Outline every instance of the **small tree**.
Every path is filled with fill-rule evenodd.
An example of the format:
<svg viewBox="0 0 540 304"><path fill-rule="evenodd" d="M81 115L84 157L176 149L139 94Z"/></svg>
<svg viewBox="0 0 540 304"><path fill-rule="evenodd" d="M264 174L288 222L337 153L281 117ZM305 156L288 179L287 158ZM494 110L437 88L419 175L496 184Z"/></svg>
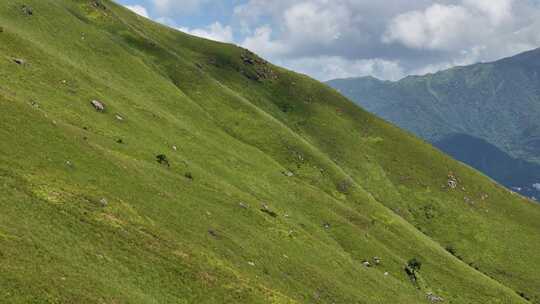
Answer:
<svg viewBox="0 0 540 304"><path fill-rule="evenodd" d="M157 162L163 165L167 165L165 166L170 167L170 164L166 155L162 154L160 154L156 156Z"/></svg>

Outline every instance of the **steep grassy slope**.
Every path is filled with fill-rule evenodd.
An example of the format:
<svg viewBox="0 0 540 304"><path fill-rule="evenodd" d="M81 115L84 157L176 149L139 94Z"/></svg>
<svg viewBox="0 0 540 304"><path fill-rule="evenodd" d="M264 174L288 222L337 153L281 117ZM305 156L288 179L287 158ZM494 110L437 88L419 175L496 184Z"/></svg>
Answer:
<svg viewBox="0 0 540 304"><path fill-rule="evenodd" d="M540 123L537 118L540 114L540 48L495 62L454 68L434 74L407 77L397 82L381 81L370 77L354 79L332 80L328 83L369 111L439 146L465 147L469 142L460 140L471 137L486 149L479 151L490 163L489 172L482 161L474 156L462 157L466 152L453 153L456 149L448 149L444 151L489 175L506 186L523 188L524 194L540 196L540 191L535 191L533 184L540 182L540 144ZM506 161L500 162L500 154L493 151L504 152ZM524 174L522 166L528 166L528 172Z"/></svg>
<svg viewBox="0 0 540 304"><path fill-rule="evenodd" d="M332 90L307 77L280 69L237 47L202 40L159 26L107 1L71 0L8 0L0 5L0 192L0 303L427 303L429 291L444 298L446 303L528 303L540 303L540 207L523 198L512 194L480 174L448 158L421 141L364 112ZM423 262L414 283L404 268L412 257ZM105 112L97 112L89 103L96 98L105 104ZM373 267L362 266L363 260L370 260ZM383 260L375 266L373 256ZM448 187L449 179L459 187Z"/></svg>

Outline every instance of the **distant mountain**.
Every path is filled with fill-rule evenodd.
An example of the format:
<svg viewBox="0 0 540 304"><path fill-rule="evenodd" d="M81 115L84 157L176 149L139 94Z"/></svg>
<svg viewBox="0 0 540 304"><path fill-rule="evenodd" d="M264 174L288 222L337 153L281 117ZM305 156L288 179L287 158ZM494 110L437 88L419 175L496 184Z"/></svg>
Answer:
<svg viewBox="0 0 540 304"><path fill-rule="evenodd" d="M369 111L425 139L452 156L482 171L496 180L513 189L529 196L538 196L538 191L534 185L540 183L540 50L538 49L494 62L454 68L425 76L410 76L396 82L378 80L372 77L332 80L327 83Z"/></svg>

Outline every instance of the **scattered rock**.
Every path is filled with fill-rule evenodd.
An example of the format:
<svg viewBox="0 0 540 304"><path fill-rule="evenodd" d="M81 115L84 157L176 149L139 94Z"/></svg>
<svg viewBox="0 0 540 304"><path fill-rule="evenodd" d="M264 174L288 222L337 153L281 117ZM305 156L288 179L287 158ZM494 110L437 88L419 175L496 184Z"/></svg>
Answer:
<svg viewBox="0 0 540 304"><path fill-rule="evenodd" d="M325 229L330 229L331 225L328 223L324 223L323 226Z"/></svg>
<svg viewBox="0 0 540 304"><path fill-rule="evenodd" d="M363 262L362 260L362 265L366 267L371 267L372 266L370 262L365 260Z"/></svg>
<svg viewBox="0 0 540 304"><path fill-rule="evenodd" d="M70 167L73 166L72 162L68 160L67 162L66 160L66 165Z"/></svg>
<svg viewBox="0 0 540 304"><path fill-rule="evenodd" d="M451 171L448 175L448 181L447 183L449 188L452 189L456 189L458 185L458 181L457 179Z"/></svg>
<svg viewBox="0 0 540 304"><path fill-rule="evenodd" d="M105 198L101 198L103 199L100 199L99 203L104 207L108 205L108 200Z"/></svg>
<svg viewBox="0 0 540 304"><path fill-rule="evenodd" d="M209 230L208 231L209 235L210 235L215 238L218 238L219 236L217 232L211 229Z"/></svg>
<svg viewBox="0 0 540 304"><path fill-rule="evenodd" d="M294 176L294 173L290 171L287 171L283 172L284 175L288 177L290 177Z"/></svg>
<svg viewBox="0 0 540 304"><path fill-rule="evenodd" d="M373 257L373 260L375 265L379 265L381 263L381 259L378 257Z"/></svg>
<svg viewBox="0 0 540 304"><path fill-rule="evenodd" d="M251 66L254 71L246 71L242 69L241 71L247 78L258 81L269 80L274 80L278 78L277 74L272 69L267 61L259 57L253 53L247 50L245 50L240 56L242 60L245 65Z"/></svg>
<svg viewBox="0 0 540 304"><path fill-rule="evenodd" d="M384 276L388 276L389 274L389 272L384 272Z"/></svg>
<svg viewBox="0 0 540 304"><path fill-rule="evenodd" d="M124 119L121 115L117 114L116 113L115 117L117 120L121 121L125 120Z"/></svg>
<svg viewBox="0 0 540 304"><path fill-rule="evenodd" d="M426 293L426 298L432 303L439 303L444 301L445 300L441 297L436 295L431 292L427 292L429 293Z"/></svg>
<svg viewBox="0 0 540 304"><path fill-rule="evenodd" d="M240 201L239 206L244 209L248 209L248 205L242 202L241 203Z"/></svg>
<svg viewBox="0 0 540 304"><path fill-rule="evenodd" d="M173 145L172 148L174 151L177 151L178 149L176 145Z"/></svg>
<svg viewBox="0 0 540 304"><path fill-rule="evenodd" d="M27 62L23 59L19 58L13 58L13 60L16 64L21 65L25 65L26 63Z"/></svg>
<svg viewBox="0 0 540 304"><path fill-rule="evenodd" d="M274 211L270 210L270 208L265 204L263 204L262 209L261 207L260 211L269 215L274 218L278 216Z"/></svg>
<svg viewBox="0 0 540 304"><path fill-rule="evenodd" d="M31 106L35 108L39 108L40 107L38 103L36 101L32 101L31 104Z"/></svg>
<svg viewBox="0 0 540 304"><path fill-rule="evenodd" d="M93 100L92 99L91 104L96 110L96 111L100 112L104 112L105 110L105 105L101 102L97 100Z"/></svg>
<svg viewBox="0 0 540 304"><path fill-rule="evenodd" d="M250 261L249 263L248 261L248 265L253 266L255 266L255 263Z"/></svg>
<svg viewBox="0 0 540 304"><path fill-rule="evenodd" d="M96 8L104 10L106 9L106 7L102 2L101 0L95 0L93 1L92 1L91 5Z"/></svg>
<svg viewBox="0 0 540 304"><path fill-rule="evenodd" d="M32 16L33 14L33 9L29 6L25 5L21 5L23 6L21 7L22 11L25 15Z"/></svg>

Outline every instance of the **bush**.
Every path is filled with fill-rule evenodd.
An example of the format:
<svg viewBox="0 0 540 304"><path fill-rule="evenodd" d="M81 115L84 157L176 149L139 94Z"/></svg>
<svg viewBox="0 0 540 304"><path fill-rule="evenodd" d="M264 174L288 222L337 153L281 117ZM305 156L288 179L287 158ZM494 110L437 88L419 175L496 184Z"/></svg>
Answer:
<svg viewBox="0 0 540 304"><path fill-rule="evenodd" d="M166 155L162 154L160 154L156 156L157 162L163 165L165 165L169 167L170 167L170 164Z"/></svg>
<svg viewBox="0 0 540 304"><path fill-rule="evenodd" d="M449 245L445 247L446 251L453 255L454 256L456 256L457 252L455 248L451 245Z"/></svg>
<svg viewBox="0 0 540 304"><path fill-rule="evenodd" d="M416 258L410 259L407 263L408 268L414 272L416 272L420 271L422 264L420 260Z"/></svg>
<svg viewBox="0 0 540 304"><path fill-rule="evenodd" d="M343 180L337 184L337 190L342 193L345 194L349 194L350 190L352 186L353 185L351 181L346 179L347 180Z"/></svg>

